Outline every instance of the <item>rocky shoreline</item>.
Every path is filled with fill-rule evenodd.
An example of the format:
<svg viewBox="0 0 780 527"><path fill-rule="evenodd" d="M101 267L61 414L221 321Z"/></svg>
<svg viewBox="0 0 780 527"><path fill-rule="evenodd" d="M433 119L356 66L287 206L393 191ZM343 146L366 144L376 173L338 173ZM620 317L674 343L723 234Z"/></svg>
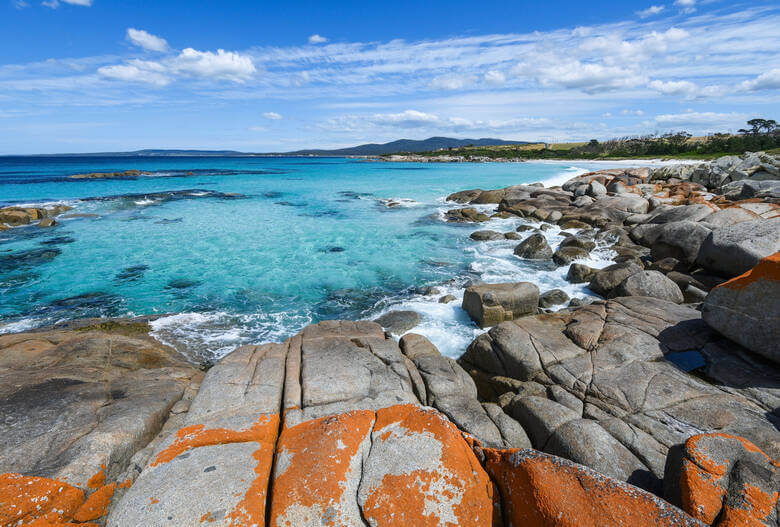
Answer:
<svg viewBox="0 0 780 527"><path fill-rule="evenodd" d="M446 221L480 223L494 217L522 217L537 225L510 232L476 231L475 241L517 240L516 256L568 266L568 280L587 283L599 299L569 299L530 283L472 284L464 292L463 309L488 332L476 338L457 361L444 356L423 336L408 332L419 320L409 314L386 315L375 322L328 321L313 325L283 343L241 347L204 372L149 336L148 319L84 321L0 337L0 525L324 525L655 525L776 526L780 520L780 345L780 160L760 153L699 166L604 170L579 176L558 187L519 185L502 189L457 192L447 199L465 205L445 213ZM578 263L599 243L613 244L616 264L596 271ZM554 248L534 231L554 224L575 231Z"/></svg>

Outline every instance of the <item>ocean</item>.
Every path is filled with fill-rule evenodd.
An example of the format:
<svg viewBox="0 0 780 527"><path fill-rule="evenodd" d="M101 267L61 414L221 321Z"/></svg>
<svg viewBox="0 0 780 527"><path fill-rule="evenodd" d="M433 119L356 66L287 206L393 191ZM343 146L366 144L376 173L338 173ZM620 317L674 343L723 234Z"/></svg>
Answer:
<svg viewBox="0 0 780 527"><path fill-rule="evenodd" d="M489 282L533 281L544 291L560 287L571 296L588 296L586 286L565 282L567 267L556 268L553 263L523 261L512 254L518 241L473 242L468 236L477 229L513 230L526 220L496 219L484 224L447 224L441 213L458 205L444 203L448 193L471 188L489 189L524 183L558 184L590 168L583 164L549 163L421 164L372 162L347 158L61 157L0 157L0 206L65 204L72 207L54 228L20 227L0 232L0 333L16 332L75 318L107 316L165 315L153 322L153 335L200 362L212 362L242 344L281 341L311 323L329 319L372 319L392 309L413 309L422 315L423 323L413 330L430 338L444 354L457 358L480 332L460 307L464 284L474 280ZM126 171L130 168L154 173L132 179L68 179L75 173ZM594 267L608 266L614 254L607 247L596 250L585 263ZM553 246L562 239L557 226L544 233ZM450 293L458 298L454 303L440 304L437 298ZM435 286L441 293L427 296L421 293L424 286Z"/></svg>

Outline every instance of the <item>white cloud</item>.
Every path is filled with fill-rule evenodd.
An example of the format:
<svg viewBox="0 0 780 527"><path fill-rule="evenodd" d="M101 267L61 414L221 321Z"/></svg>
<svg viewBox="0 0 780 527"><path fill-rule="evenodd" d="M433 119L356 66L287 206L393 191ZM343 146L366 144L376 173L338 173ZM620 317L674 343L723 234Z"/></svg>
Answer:
<svg viewBox="0 0 780 527"><path fill-rule="evenodd" d="M742 89L751 91L766 90L780 89L780 68L776 68L761 74L754 79L742 82L740 86Z"/></svg>
<svg viewBox="0 0 780 527"><path fill-rule="evenodd" d="M551 124L551 120L544 118L525 118L485 120L460 117L443 117L436 114L414 110L408 110L398 113L379 113L368 115L351 115L330 119L321 126L327 130L349 131L360 131L366 133L374 133L378 130L395 130L406 129L425 130L429 133L446 132L501 132L540 128Z"/></svg>
<svg viewBox="0 0 780 527"><path fill-rule="evenodd" d="M16 9L23 9L27 7L29 7L30 4L24 0L13 0L13 4Z"/></svg>
<svg viewBox="0 0 780 527"><path fill-rule="evenodd" d="M639 109L635 110L625 109L621 111L621 115L642 116L645 112Z"/></svg>
<svg viewBox="0 0 780 527"><path fill-rule="evenodd" d="M645 78L635 70L631 71L623 67L606 65L597 63L585 63L578 61L570 61L541 67L538 76L539 81L545 86L558 85L568 88L581 89L586 92L592 93L603 90L611 90L623 87L632 87L643 83Z"/></svg>
<svg viewBox="0 0 780 527"><path fill-rule="evenodd" d="M308 42L311 44L320 44L328 42L328 39L318 34L313 34L308 38Z"/></svg>
<svg viewBox="0 0 780 527"><path fill-rule="evenodd" d="M506 80L505 74L500 71L494 70L490 70L484 75L484 79L486 83L497 85L503 85Z"/></svg>
<svg viewBox="0 0 780 527"><path fill-rule="evenodd" d="M168 75L165 67L157 62L134 60L122 65L105 66L98 69L98 74L108 79L138 83L145 83L160 86L166 86L172 82L172 78Z"/></svg>
<svg viewBox="0 0 780 527"><path fill-rule="evenodd" d="M220 49L216 53L208 51L199 51L192 48L186 48L180 54L158 61L147 61L136 59L131 60L121 65L112 65L100 67L97 72L105 78L133 82L141 82L161 86L169 85L177 77L193 77L212 80L226 80L242 83L250 79L256 71L253 61L247 56L234 52L230 52Z"/></svg>
<svg viewBox="0 0 780 527"><path fill-rule="evenodd" d="M665 10L665 6L661 5L653 5L648 8L643 10L637 11L636 14L641 18L647 18L658 14Z"/></svg>
<svg viewBox="0 0 780 527"><path fill-rule="evenodd" d="M464 88L468 84L474 81L471 76L454 75L446 75L434 77L431 81L430 85L432 88L444 90L456 90Z"/></svg>
<svg viewBox="0 0 780 527"><path fill-rule="evenodd" d="M652 89L665 95L681 95L692 96L700 89L695 83L688 81L669 81L653 80L647 85Z"/></svg>
<svg viewBox="0 0 780 527"><path fill-rule="evenodd" d="M735 113L697 112L690 111L679 114L667 114L659 115L654 118L654 122L660 125L675 127L676 126L709 126L722 128L740 126L750 118L749 114Z"/></svg>
<svg viewBox="0 0 780 527"><path fill-rule="evenodd" d="M262 115L267 119L272 120L281 120L283 116L278 113L274 112L267 112Z"/></svg>
<svg viewBox="0 0 780 527"><path fill-rule="evenodd" d="M691 13L695 11L696 0L676 0L673 4L680 7L684 13Z"/></svg>
<svg viewBox="0 0 780 527"><path fill-rule="evenodd" d="M162 38L149 33L144 30L140 30L133 28L127 28L126 39L131 42L131 43L144 49L150 51L164 52L168 50L168 44L166 40Z"/></svg>
<svg viewBox="0 0 780 527"><path fill-rule="evenodd" d="M50 8L55 9L59 7L61 1L67 4L79 6L89 7L93 4L93 0L43 0L42 5Z"/></svg>
<svg viewBox="0 0 780 527"><path fill-rule="evenodd" d="M185 48L171 63L171 70L177 73L196 77L231 80L237 82L242 82L250 78L256 71L253 61L247 56L234 52L230 52L219 48L216 53L208 51L199 51L192 48Z"/></svg>

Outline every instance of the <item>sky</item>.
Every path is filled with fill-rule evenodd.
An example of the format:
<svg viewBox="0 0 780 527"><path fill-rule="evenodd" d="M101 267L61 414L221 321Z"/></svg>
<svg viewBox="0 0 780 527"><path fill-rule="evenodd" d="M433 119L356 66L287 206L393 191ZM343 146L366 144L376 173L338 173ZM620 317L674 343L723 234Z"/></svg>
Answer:
<svg viewBox="0 0 780 527"><path fill-rule="evenodd" d="M391 1L265 2L156 0L0 0L0 154L124 151L148 148L227 149L255 152L281 152L304 148L334 148L364 143L443 136L562 142L684 130L696 135L737 130L753 117L780 119L780 4L776 0L730 1L721 0L521 1Z"/></svg>

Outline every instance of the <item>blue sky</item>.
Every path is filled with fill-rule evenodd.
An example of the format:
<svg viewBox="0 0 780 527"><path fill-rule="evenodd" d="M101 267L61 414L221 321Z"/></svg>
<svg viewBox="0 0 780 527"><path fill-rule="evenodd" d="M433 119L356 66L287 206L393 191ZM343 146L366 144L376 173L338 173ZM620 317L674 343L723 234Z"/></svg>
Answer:
<svg viewBox="0 0 780 527"><path fill-rule="evenodd" d="M715 0L508 2L288 2L75 0L0 0L0 153L84 152L160 148L234 149L248 151L285 151L309 147L334 147L436 135L556 141L581 140L686 129L693 133L736 130L753 116L780 119L780 8L776 1L731 2Z"/></svg>

